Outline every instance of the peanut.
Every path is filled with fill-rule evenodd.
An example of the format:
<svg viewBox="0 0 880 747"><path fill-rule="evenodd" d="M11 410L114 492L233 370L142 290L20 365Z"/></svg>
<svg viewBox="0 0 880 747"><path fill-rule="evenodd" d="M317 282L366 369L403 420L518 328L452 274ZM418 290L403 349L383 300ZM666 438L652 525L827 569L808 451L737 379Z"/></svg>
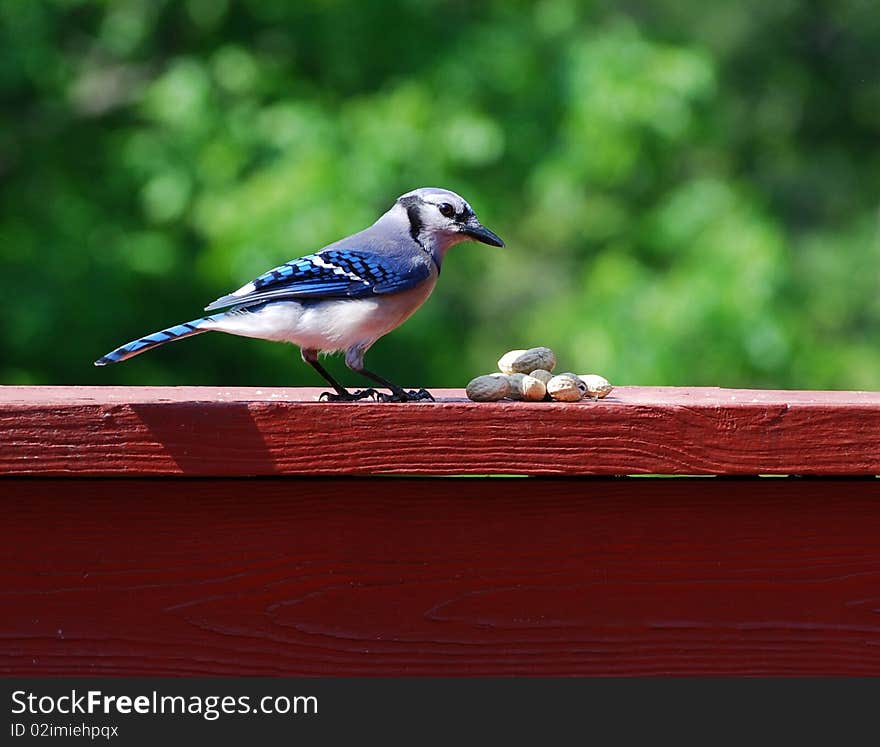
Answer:
<svg viewBox="0 0 880 747"><path fill-rule="evenodd" d="M580 380L584 383L587 389L587 396L591 397L597 400L606 397L613 390L613 386L602 376L594 374L579 375Z"/></svg>
<svg viewBox="0 0 880 747"><path fill-rule="evenodd" d="M546 388L552 399L559 401L573 402L581 400L586 392L586 385L576 375L569 373L564 373L555 376L547 383Z"/></svg>
<svg viewBox="0 0 880 747"><path fill-rule="evenodd" d="M467 397L473 401L480 402L489 402L498 401L508 396L510 392L510 384L507 377L495 374L476 377L467 384L466 391Z"/></svg>
<svg viewBox="0 0 880 747"><path fill-rule="evenodd" d="M551 349L544 347L536 347L526 350L512 350L501 357L498 362L499 370L507 374L522 373L527 374L534 370L541 369L552 371L556 364L556 357Z"/></svg>
<svg viewBox="0 0 880 747"><path fill-rule="evenodd" d="M553 376L551 372L544 369L537 369L533 371L528 375L541 381L546 385Z"/></svg>
<svg viewBox="0 0 880 747"><path fill-rule="evenodd" d="M542 401L546 393L546 388L544 383L538 379L526 374L519 373L506 376L510 385L510 393L507 395L512 399L530 401Z"/></svg>

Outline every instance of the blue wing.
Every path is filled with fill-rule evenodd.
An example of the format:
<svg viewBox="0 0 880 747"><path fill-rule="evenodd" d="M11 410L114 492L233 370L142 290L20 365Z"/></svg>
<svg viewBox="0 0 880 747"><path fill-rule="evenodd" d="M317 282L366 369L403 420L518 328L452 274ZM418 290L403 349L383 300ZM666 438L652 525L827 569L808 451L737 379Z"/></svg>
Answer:
<svg viewBox="0 0 880 747"><path fill-rule="evenodd" d="M209 311L234 305L251 304L271 300L341 298L358 298L406 290L429 278L430 268L422 265L404 266L392 258L366 252L343 249L335 249L305 256L270 270L235 292L218 299L205 308Z"/></svg>

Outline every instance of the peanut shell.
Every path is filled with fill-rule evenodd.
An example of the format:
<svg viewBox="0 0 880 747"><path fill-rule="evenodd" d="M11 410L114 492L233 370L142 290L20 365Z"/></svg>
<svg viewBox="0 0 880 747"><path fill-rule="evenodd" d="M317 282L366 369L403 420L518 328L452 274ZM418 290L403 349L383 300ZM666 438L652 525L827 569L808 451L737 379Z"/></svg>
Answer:
<svg viewBox="0 0 880 747"><path fill-rule="evenodd" d="M512 399L530 401L542 401L546 393L546 388L543 382L538 379L526 374L519 373L506 376L510 385L510 392L508 396Z"/></svg>
<svg viewBox="0 0 880 747"><path fill-rule="evenodd" d="M511 399L518 400L522 400L523 398L521 382L525 375L520 373L505 375L509 385L509 392L507 396Z"/></svg>
<svg viewBox="0 0 880 747"><path fill-rule="evenodd" d="M587 396L597 399L605 398L613 390L613 386L602 376L594 374L579 375L580 380L584 383L587 389Z"/></svg>
<svg viewBox="0 0 880 747"><path fill-rule="evenodd" d="M544 347L537 347L525 350L514 350L510 351L500 358L498 362L499 370L508 374L521 373L528 374L532 371L539 369L552 371L556 364L556 357L551 349Z"/></svg>
<svg viewBox="0 0 880 747"><path fill-rule="evenodd" d="M483 375L475 378L469 382L466 388L466 396L473 401L480 402L489 402L498 401L508 396L510 389L510 385L507 377L496 375Z"/></svg>
<svg viewBox="0 0 880 747"><path fill-rule="evenodd" d="M551 372L544 369L537 369L529 373L529 375L540 380L546 385L553 376Z"/></svg>
<svg viewBox="0 0 880 747"><path fill-rule="evenodd" d="M573 402L581 400L586 392L586 385L576 375L569 373L564 373L553 377L547 384L546 388L552 399L559 401Z"/></svg>

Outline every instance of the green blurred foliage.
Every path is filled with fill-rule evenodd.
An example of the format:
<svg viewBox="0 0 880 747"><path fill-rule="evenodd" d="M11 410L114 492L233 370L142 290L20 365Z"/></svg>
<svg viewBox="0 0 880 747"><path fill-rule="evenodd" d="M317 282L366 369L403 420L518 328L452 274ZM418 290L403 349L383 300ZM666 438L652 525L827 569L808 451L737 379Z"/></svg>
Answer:
<svg viewBox="0 0 880 747"><path fill-rule="evenodd" d="M107 369L93 369L92 360L127 340L198 315L204 304L277 264L310 251L372 222L401 193L418 186L446 186L469 198L484 222L508 240L504 251L466 243L449 254L435 295L416 316L370 351L371 367L409 386L461 386L509 348L549 344L565 369L601 372L616 383L880 389L880 319L878 215L880 176L880 13L865 1L708 3L691 0L617 3L543 0L539 2L199 0L0 0L0 262L0 382L9 383L320 384L289 346L211 334L181 342Z"/></svg>

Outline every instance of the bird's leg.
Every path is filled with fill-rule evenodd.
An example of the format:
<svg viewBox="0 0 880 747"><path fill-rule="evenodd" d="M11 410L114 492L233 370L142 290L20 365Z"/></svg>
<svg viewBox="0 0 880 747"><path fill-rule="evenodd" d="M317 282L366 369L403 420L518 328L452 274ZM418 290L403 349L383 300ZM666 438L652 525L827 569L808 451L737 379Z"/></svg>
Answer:
<svg viewBox="0 0 880 747"><path fill-rule="evenodd" d="M315 350L301 350L301 356L303 360L314 368L319 374L323 378L333 387L336 393L324 392L319 396L319 401L327 401L334 402L341 401L345 402L356 401L375 396L378 394L374 389L359 390L353 393L346 389L334 379L318 360L318 352Z"/></svg>
<svg viewBox="0 0 880 747"><path fill-rule="evenodd" d="M435 401L433 396L425 389L407 391L392 382L365 368L363 363L363 359L366 349L353 348L346 352L346 365L352 370L368 378L391 391L390 395L379 392L375 392L376 399L383 402L407 402L428 400Z"/></svg>

